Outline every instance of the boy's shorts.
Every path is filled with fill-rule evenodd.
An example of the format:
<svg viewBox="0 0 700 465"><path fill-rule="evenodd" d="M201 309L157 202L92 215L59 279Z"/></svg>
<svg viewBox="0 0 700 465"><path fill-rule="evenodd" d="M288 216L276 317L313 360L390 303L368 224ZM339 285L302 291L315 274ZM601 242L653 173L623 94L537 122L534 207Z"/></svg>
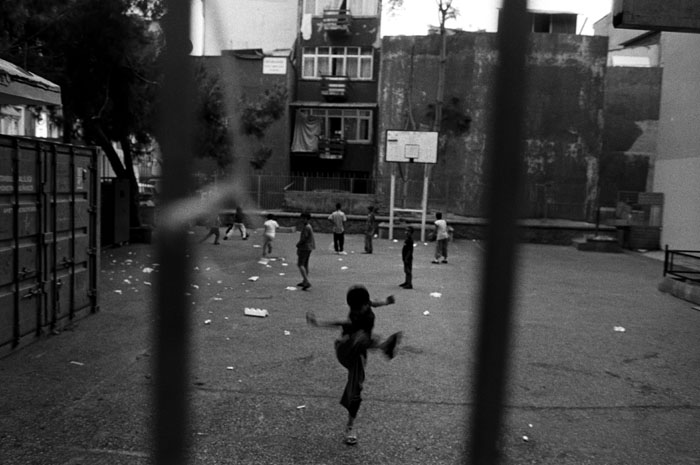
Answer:
<svg viewBox="0 0 700 465"><path fill-rule="evenodd" d="M372 337L364 331L358 331L349 335L343 335L335 341L336 356L338 360L344 367L349 368L358 360L358 357L364 356L372 345Z"/></svg>
<svg viewBox="0 0 700 465"><path fill-rule="evenodd" d="M306 268L308 268L309 259L311 252L310 250L303 250L297 249L298 260L297 263L298 266L302 266Z"/></svg>

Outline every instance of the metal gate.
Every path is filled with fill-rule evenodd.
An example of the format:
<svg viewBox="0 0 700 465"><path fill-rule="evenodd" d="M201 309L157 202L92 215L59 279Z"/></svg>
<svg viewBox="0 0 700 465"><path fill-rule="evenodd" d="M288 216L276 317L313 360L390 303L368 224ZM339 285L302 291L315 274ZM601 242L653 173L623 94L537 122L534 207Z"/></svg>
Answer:
<svg viewBox="0 0 700 465"><path fill-rule="evenodd" d="M98 183L97 178L98 148L75 146L27 138L0 136L0 354L11 350L24 342L28 342L48 331L57 330L79 317L97 310L97 275L99 255L98 228Z"/></svg>

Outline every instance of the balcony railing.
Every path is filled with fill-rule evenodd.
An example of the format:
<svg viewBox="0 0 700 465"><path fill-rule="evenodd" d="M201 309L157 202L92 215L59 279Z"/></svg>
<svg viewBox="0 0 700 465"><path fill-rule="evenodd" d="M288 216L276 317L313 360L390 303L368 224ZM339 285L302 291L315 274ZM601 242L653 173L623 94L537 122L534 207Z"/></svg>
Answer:
<svg viewBox="0 0 700 465"><path fill-rule="evenodd" d="M325 9L323 15L323 29L332 34L336 33L345 35L349 33L352 20L352 18L350 10L344 9Z"/></svg>
<svg viewBox="0 0 700 465"><path fill-rule="evenodd" d="M347 98L349 87L349 78L346 76L321 76L321 93L327 101L345 101Z"/></svg>
<svg viewBox="0 0 700 465"><path fill-rule="evenodd" d="M318 146L319 152L319 158L323 159L334 160L342 159L345 153L346 145L345 139L337 137L326 138L324 137L319 137L319 142Z"/></svg>

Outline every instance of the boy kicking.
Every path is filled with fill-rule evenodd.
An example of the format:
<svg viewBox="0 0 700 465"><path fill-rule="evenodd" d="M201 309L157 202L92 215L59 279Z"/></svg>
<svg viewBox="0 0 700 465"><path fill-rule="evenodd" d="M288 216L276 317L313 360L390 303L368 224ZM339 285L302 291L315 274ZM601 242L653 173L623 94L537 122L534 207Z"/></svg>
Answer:
<svg viewBox="0 0 700 465"><path fill-rule="evenodd" d="M354 446L357 442L357 436L353 429L355 420L362 400L361 393L364 383L368 349L380 349L390 360L394 357L397 346L402 336L401 332L394 333L382 342L380 337L372 334L374 325L375 315L372 308L392 304L396 301L392 295L381 301L371 301L368 290L362 285L352 285L348 291L346 299L350 308L348 319L344 321L324 322L319 322L311 311L306 314L307 324L317 327L335 328L340 327L342 331L340 338L335 341L336 356L341 364L348 370L347 382L340 403L348 410L348 419L345 431L345 443Z"/></svg>

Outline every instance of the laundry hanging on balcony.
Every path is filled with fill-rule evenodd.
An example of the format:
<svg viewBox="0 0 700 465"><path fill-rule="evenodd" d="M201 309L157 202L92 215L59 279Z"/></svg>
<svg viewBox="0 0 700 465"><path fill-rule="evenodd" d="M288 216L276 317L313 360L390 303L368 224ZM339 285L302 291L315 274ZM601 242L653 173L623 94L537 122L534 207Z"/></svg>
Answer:
<svg viewBox="0 0 700 465"><path fill-rule="evenodd" d="M321 133L321 119L314 116L306 114L300 110L297 110L291 152L318 152L318 139Z"/></svg>

